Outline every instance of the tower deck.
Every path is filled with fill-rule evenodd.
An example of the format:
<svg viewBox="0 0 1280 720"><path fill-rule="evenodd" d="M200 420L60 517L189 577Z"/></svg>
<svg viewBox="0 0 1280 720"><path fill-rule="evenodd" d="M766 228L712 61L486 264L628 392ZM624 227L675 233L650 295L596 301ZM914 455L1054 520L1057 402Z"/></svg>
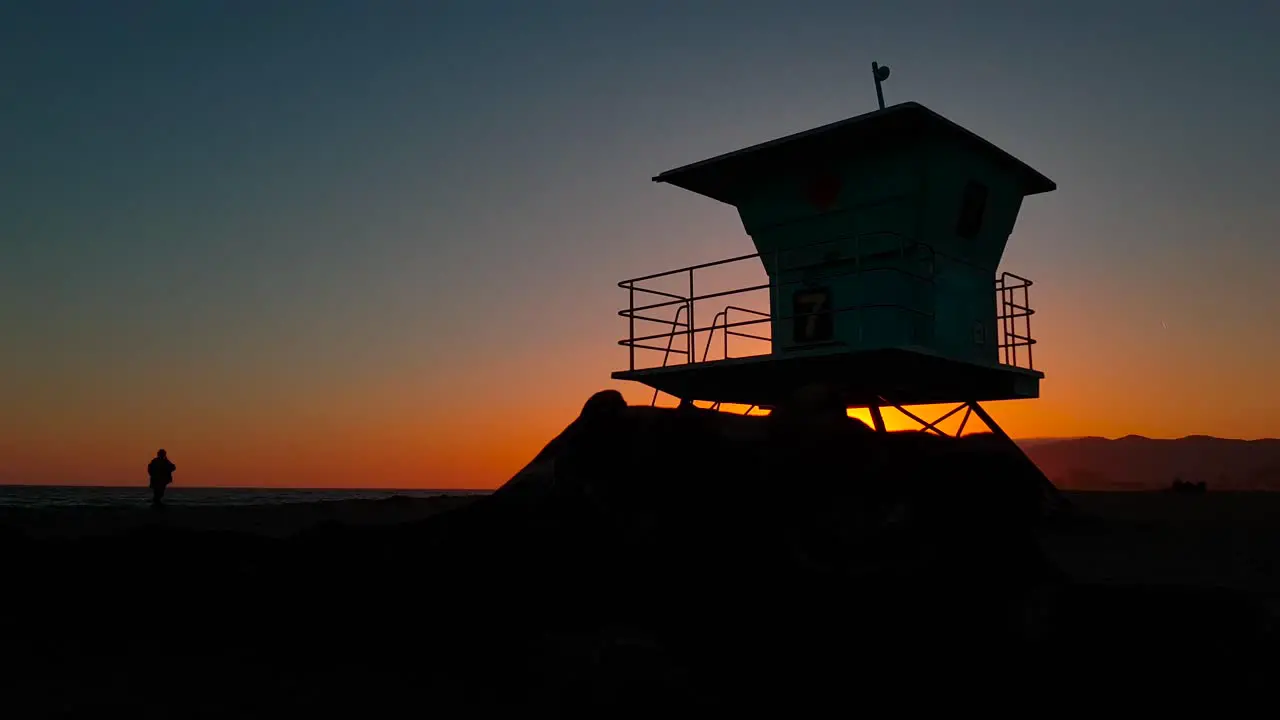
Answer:
<svg viewBox="0 0 1280 720"><path fill-rule="evenodd" d="M1042 372L1006 365L986 366L942 357L926 349L906 347L848 352L839 346L824 350L791 355L761 355L614 372L613 379L636 381L678 398L771 407L817 378L839 378L831 389L843 396L847 407L866 407L876 405L917 405L1038 398Z"/></svg>
<svg viewBox="0 0 1280 720"><path fill-rule="evenodd" d="M885 347L852 347L838 340L779 351L773 347L771 334L776 324L769 299L779 289L764 271L761 255L755 253L619 282L629 297L628 307L618 313L628 320L629 334L619 344L629 349L629 368L612 373L614 379L636 381L678 398L771 407L803 386L818 382L843 396L848 407L976 402L1036 398L1043 373L1034 369L1028 291L1032 281L1006 272L997 277L990 295L997 312L997 362L981 363L944 356L922 342ZM876 313L896 312L918 317L923 341L932 328L933 268L940 255L927 245L898 238L875 237L882 261L848 264L838 271L874 282L874 275L906 276L914 289L900 301L847 304L810 313L814 318L845 316L860 328L863 321L874 323ZM856 258L875 258L875 253L858 252ZM805 315L791 315L782 320L804 319ZM710 324L696 324L711 313Z"/></svg>

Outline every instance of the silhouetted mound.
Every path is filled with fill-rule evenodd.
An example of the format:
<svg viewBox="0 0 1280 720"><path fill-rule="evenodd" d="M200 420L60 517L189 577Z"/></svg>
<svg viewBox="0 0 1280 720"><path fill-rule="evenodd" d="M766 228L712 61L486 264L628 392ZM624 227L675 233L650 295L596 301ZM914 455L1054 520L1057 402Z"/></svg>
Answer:
<svg viewBox="0 0 1280 720"><path fill-rule="evenodd" d="M1042 479L997 438L983 434L956 439L915 432L878 434L842 413L780 413L767 417L749 417L692 409L673 410L625 406L613 391L592 396L580 417L493 497L494 503L532 502L578 508L600 519L628 545L649 543L695 528L713 528L715 537L736 537L723 531L731 529L746 538L761 538L773 531L784 536L761 541L774 548L808 542L795 533L831 532L861 547L865 536L879 536L903 527L957 530L964 528L960 542L982 533L1029 535L1028 528L1045 513Z"/></svg>
<svg viewBox="0 0 1280 720"><path fill-rule="evenodd" d="M628 407L615 392L588 399L580 416L499 491L422 520L390 525L315 524L289 538L191 532L160 524L92 542L13 540L16 609L2 629L15 657L56 659L85 658L82 673L137 672L136 665L94 659L100 654L191 655L245 671L263 664L304 677L366 677L413 668L412 707L517 705L546 711L758 708L765 703L822 709L851 697L945 697L949 703L994 683L1031 692L1081 687L1080 672L1125 658L1124 680L1171 677L1201 651L1215 654L1200 683L1247 679L1263 665L1241 659L1267 656L1259 606L1226 591L1210 595L1074 585L1043 554L1037 534L1045 499L1041 479L995 437L977 435L954 440L920 433L876 434L855 420L796 407L762 419L699 410ZM1166 601L1178 607L1180 642L1163 641L1151 628L1168 626L1141 611ZM278 694L250 705L263 714L303 712L300 700ZM372 683L366 692L388 706L391 691ZM312 707L361 709L359 701L316 703ZM34 658L23 667L38 675L42 666ZM191 674L195 659L173 664ZM809 409L824 407L820 389Z"/></svg>
<svg viewBox="0 0 1280 720"><path fill-rule="evenodd" d="M1171 493L1189 495L1201 495L1207 492L1207 485L1204 481L1196 482L1183 481L1180 479L1175 479L1168 489Z"/></svg>

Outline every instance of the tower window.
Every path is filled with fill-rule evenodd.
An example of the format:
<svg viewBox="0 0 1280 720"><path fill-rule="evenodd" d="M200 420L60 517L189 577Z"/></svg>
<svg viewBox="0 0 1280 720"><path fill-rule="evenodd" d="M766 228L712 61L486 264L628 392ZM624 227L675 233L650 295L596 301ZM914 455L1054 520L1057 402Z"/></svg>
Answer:
<svg viewBox="0 0 1280 720"><path fill-rule="evenodd" d="M956 228L957 235L966 239L975 239L981 230L988 194L988 189L984 184L971 180L966 186L964 191L960 213Z"/></svg>

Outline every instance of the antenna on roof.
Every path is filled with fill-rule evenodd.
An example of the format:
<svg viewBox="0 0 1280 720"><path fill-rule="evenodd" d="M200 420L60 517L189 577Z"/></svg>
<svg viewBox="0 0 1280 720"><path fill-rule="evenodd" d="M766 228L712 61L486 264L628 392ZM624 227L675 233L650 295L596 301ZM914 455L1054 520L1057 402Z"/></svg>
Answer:
<svg viewBox="0 0 1280 720"><path fill-rule="evenodd" d="M879 109L884 110L885 104L881 83L890 76L890 68L887 66L881 66L873 61L871 65L874 77Z"/></svg>

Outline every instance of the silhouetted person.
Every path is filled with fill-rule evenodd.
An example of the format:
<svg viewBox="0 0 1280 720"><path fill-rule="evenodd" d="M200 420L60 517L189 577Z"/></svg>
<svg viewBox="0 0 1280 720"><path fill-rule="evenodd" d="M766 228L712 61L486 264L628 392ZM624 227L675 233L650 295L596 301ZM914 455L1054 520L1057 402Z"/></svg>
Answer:
<svg viewBox="0 0 1280 720"><path fill-rule="evenodd" d="M170 461L165 450L160 448L155 458L148 465L149 482L153 497L153 506L162 506L165 489L173 480L172 475L176 468L175 464Z"/></svg>

